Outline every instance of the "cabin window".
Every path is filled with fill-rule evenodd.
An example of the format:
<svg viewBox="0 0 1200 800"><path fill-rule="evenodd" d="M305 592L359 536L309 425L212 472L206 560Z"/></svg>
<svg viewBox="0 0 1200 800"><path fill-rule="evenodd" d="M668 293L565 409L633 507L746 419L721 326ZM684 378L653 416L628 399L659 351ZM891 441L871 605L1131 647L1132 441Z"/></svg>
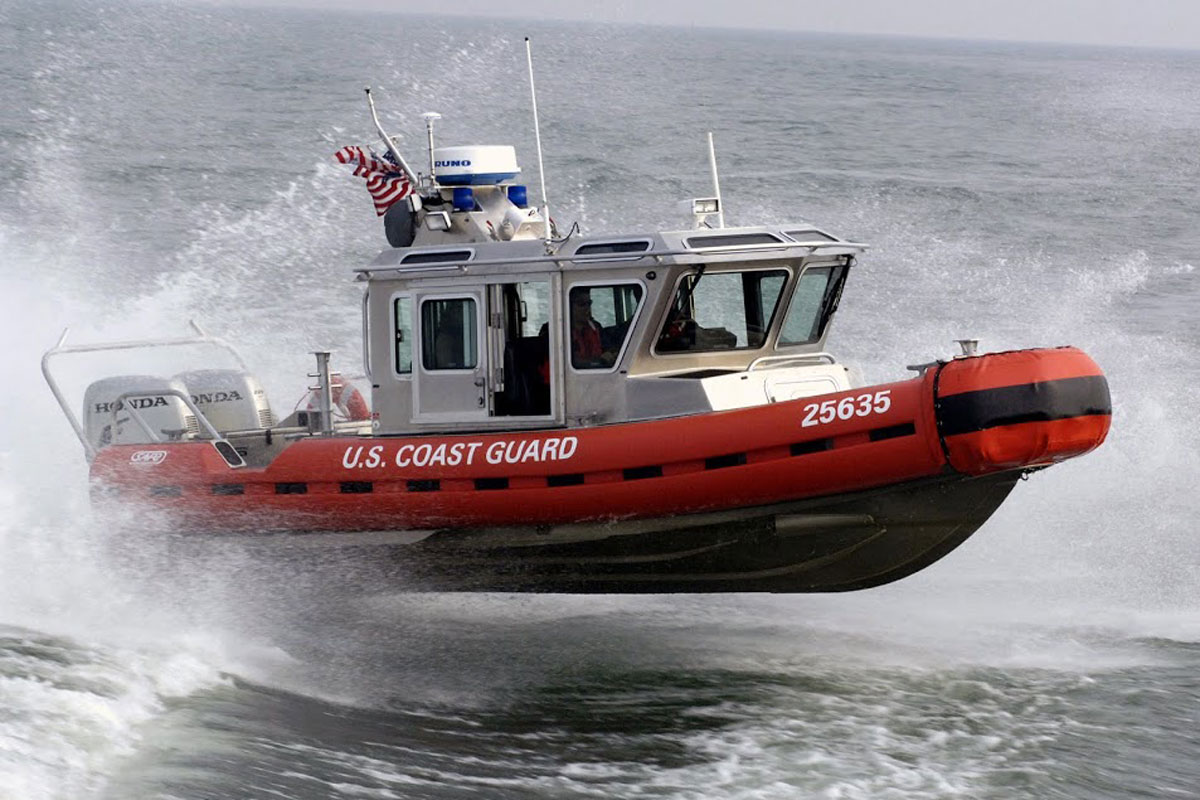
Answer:
<svg viewBox="0 0 1200 800"><path fill-rule="evenodd" d="M394 362L395 373L402 375L412 374L412 353L413 331L411 305L411 299L407 296L396 297L393 304L395 353Z"/></svg>
<svg viewBox="0 0 1200 800"><path fill-rule="evenodd" d="M507 336L515 338L525 338L547 335L550 317L551 297L550 285L548 281L531 281L515 284L503 285L504 315Z"/></svg>
<svg viewBox="0 0 1200 800"><path fill-rule="evenodd" d="M687 246L694 249L711 248L718 248L753 245L781 244L783 240L774 234L766 233L743 233L741 234L713 234L691 237L686 239Z"/></svg>
<svg viewBox="0 0 1200 800"><path fill-rule="evenodd" d="M830 317L835 310L845 268L841 266L811 267L803 273L794 292L778 341L780 346L809 344L819 340Z"/></svg>
<svg viewBox="0 0 1200 800"><path fill-rule="evenodd" d="M626 240L622 241L615 241L584 244L578 247L574 254L576 256L584 256L606 254L639 253L650 249L651 243L647 240Z"/></svg>
<svg viewBox="0 0 1200 800"><path fill-rule="evenodd" d="M661 353L696 352L760 348L764 344L789 274L784 269L712 273L702 270L685 276L680 283L656 345L656 351Z"/></svg>
<svg viewBox="0 0 1200 800"><path fill-rule="evenodd" d="M432 264L470 261L473 256L473 251L469 250L461 251L431 251L411 253L403 257L401 261L402 264Z"/></svg>
<svg viewBox="0 0 1200 800"><path fill-rule="evenodd" d="M819 241L836 242L837 239L821 232L814 230L807 229L805 230L789 230L784 232L791 238L799 242L814 242Z"/></svg>
<svg viewBox="0 0 1200 800"><path fill-rule="evenodd" d="M422 361L425 370L453 370L474 369L478 362L476 301L472 298L446 298L427 300L421 305Z"/></svg>
<svg viewBox="0 0 1200 800"><path fill-rule="evenodd" d="M643 288L637 284L610 284L606 285L579 285L572 287L569 293L569 306L571 361L572 367L577 370L605 370L613 368L623 349L632 323L643 296Z"/></svg>

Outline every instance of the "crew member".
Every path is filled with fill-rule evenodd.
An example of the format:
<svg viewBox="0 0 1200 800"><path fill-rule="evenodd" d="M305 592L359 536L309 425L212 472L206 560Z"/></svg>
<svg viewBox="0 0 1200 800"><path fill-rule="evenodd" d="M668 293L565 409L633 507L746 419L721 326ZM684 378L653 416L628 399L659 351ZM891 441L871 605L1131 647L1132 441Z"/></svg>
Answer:
<svg viewBox="0 0 1200 800"><path fill-rule="evenodd" d="M572 364L576 369L606 368L613 365L617 353L612 349L605 349L602 340L602 326L591 316L592 301L590 291L587 287L579 287L570 292Z"/></svg>
<svg viewBox="0 0 1200 800"><path fill-rule="evenodd" d="M577 369L602 369L610 367L615 361L617 353L615 349L604 347L602 326L591 315L592 300L589 287L577 287L570 291L570 326L571 360L572 366ZM543 383L549 385L550 371L548 353L537 369ZM544 325L539 336L548 339L548 325Z"/></svg>
<svg viewBox="0 0 1200 800"><path fill-rule="evenodd" d="M340 372L334 372L330 374L332 409L334 419L348 421L362 421L370 418L370 409L364 397L354 384L345 380ZM319 410L320 404L319 390L315 390L308 395L306 409L310 411Z"/></svg>

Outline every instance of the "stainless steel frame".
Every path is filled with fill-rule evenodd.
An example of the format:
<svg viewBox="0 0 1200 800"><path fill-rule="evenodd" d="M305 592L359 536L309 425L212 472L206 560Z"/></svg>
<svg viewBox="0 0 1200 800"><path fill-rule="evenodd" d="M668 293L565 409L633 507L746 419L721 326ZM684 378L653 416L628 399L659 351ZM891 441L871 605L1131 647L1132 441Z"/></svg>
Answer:
<svg viewBox="0 0 1200 800"><path fill-rule="evenodd" d="M210 336L193 320L188 320L195 336L160 339L132 340L82 345L65 345L71 329L65 328L55 346L44 352L41 364L43 376L60 407L84 448L86 457L90 463L95 457L97 451L88 440L79 419L69 405L50 369L51 360L59 355L125 350L186 346L210 346L224 350L232 355L242 369L246 371L246 363L239 352L230 344L221 339ZM197 421L213 433L213 439L222 441L212 425L188 398L183 398L191 411L196 414ZM166 392L156 389L153 394L178 393L173 391ZM143 430L146 424L142 420Z"/></svg>
<svg viewBox="0 0 1200 800"><path fill-rule="evenodd" d="M231 468L245 467L245 462L232 445L224 439L187 394L175 389L156 390L151 393L157 396L172 396L181 400L209 435L209 439L222 457ZM112 408L112 430L116 430L118 413L126 410L152 443L160 443L162 439L145 421L139 410L131 405L126 409L124 401L130 398L145 396L145 391L132 390L123 393L117 397Z"/></svg>

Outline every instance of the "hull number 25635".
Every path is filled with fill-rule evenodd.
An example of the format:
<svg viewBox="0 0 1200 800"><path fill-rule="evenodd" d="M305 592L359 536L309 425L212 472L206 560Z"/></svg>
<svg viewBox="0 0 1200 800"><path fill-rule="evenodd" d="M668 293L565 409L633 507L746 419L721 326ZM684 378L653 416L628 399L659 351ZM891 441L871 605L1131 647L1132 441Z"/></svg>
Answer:
<svg viewBox="0 0 1200 800"><path fill-rule="evenodd" d="M805 405L802 427L809 427L830 423L838 419L844 420L876 414L886 413L891 407L890 389L875 392L829 400Z"/></svg>

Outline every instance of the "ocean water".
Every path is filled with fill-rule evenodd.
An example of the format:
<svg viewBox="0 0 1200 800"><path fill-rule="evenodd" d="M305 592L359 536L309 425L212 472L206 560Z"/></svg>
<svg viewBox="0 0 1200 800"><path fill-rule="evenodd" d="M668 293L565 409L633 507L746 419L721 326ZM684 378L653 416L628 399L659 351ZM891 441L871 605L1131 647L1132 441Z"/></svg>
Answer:
<svg viewBox="0 0 1200 800"><path fill-rule="evenodd" d="M80 798L1155 798L1200 796L1200 547L1198 536L1200 309L1200 53L758 33L115 2L0 2L0 317L10 382L0 421L0 799ZM383 118L416 160L424 149L420 111L441 111L440 142L515 144L532 186L536 172L523 59L523 36L534 37L548 186L556 219L598 233L680 225L676 201L709 192L704 133L714 131L730 223L807 219L874 246L847 288L829 346L873 382L903 377L905 365L951 354L955 337L980 337L984 350L1074 343L1107 370L1115 403L1111 438L1098 452L1031 477L969 542L933 567L900 583L857 594L818 596L618 597L406 595L399 588L334 580L322 571L220 557L183 563L149 537L113 552L111 532L90 517L82 452L37 372L40 355L70 325L71 341L185 334L189 318L239 344L282 412L304 393L311 349L333 347L350 370L359 362L358 292L348 272L386 244L365 192L330 156L341 145L372 140L361 87L375 86Z"/></svg>

